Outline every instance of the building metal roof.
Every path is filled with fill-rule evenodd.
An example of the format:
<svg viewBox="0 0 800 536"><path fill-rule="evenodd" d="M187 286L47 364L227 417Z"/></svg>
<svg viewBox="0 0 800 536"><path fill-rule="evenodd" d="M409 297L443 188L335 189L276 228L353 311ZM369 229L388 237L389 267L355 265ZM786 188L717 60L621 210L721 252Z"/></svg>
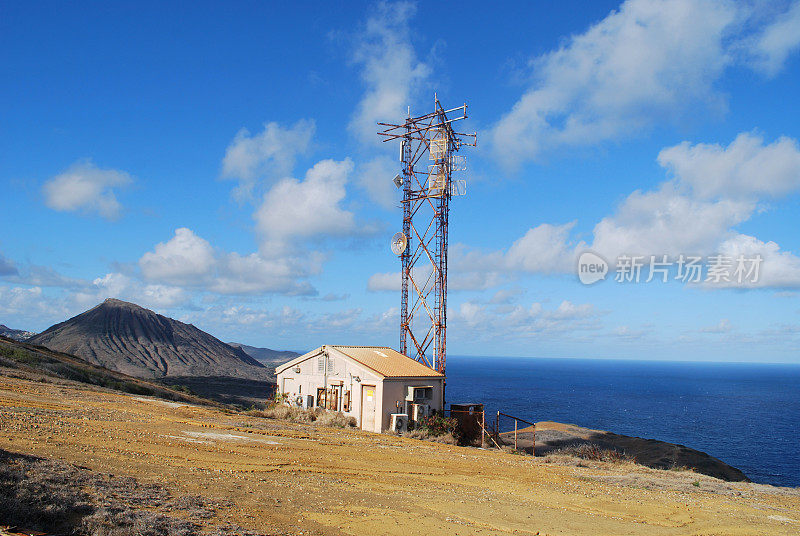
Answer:
<svg viewBox="0 0 800 536"><path fill-rule="evenodd" d="M334 345L320 347L288 362L276 367L276 374L286 369L321 353L327 349L331 349L359 363L386 378L416 378L420 377L443 378L442 374L388 347L370 346L347 346Z"/></svg>
<svg viewBox="0 0 800 536"><path fill-rule="evenodd" d="M385 377L444 377L441 373L388 347L344 346L333 346L331 347Z"/></svg>

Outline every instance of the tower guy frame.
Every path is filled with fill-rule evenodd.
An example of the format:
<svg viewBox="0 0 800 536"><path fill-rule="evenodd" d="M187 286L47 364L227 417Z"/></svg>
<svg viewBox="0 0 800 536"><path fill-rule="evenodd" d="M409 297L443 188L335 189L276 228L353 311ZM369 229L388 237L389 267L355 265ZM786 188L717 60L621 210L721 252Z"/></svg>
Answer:
<svg viewBox="0 0 800 536"><path fill-rule="evenodd" d="M384 142L401 139L402 174L395 178L395 184L402 188L403 230L393 238L393 251L400 256L402 265L402 287L400 317L400 352L444 374L446 364L447 282L449 209L451 198L466 193L466 181L458 178L458 173L465 170L463 158L457 154L463 146L476 146L477 135L455 132L453 123L467 118L467 104L446 111L435 97L434 112L416 117L409 116L402 124L377 123L384 128L379 134Z"/></svg>

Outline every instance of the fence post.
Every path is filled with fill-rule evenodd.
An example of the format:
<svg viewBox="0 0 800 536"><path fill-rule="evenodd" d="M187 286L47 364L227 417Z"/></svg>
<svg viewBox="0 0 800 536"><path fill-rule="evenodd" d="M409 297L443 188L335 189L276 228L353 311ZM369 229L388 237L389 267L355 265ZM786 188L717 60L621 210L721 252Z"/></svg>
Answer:
<svg viewBox="0 0 800 536"><path fill-rule="evenodd" d="M497 442L499 445L500 441L500 433L499 429L500 419L500 412L498 409L496 420L496 425L495 430Z"/></svg>
<svg viewBox="0 0 800 536"><path fill-rule="evenodd" d="M518 422L515 418L514 423L515 423L514 434L514 448L516 451L517 447L517 424Z"/></svg>

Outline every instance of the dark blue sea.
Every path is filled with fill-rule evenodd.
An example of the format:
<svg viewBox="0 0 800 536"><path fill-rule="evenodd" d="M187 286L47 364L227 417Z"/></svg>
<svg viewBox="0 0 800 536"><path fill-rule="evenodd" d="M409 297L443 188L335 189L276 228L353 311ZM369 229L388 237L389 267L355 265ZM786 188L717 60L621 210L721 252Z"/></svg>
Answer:
<svg viewBox="0 0 800 536"><path fill-rule="evenodd" d="M741 470L754 482L783 486L800 486L800 365L639 361L447 356L447 403L485 403L488 418L498 410L534 422L549 420L680 444L703 451Z"/></svg>

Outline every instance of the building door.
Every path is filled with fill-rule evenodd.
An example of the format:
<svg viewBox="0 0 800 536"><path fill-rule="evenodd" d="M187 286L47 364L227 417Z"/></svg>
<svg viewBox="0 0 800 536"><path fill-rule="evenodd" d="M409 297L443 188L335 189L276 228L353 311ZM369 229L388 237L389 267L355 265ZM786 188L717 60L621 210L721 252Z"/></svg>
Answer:
<svg viewBox="0 0 800 536"><path fill-rule="evenodd" d="M283 378L283 385L282 394L289 395L295 392L295 383L294 378Z"/></svg>
<svg viewBox="0 0 800 536"><path fill-rule="evenodd" d="M376 392L375 386L367 385L362 385L361 395L361 430L375 431L375 426Z"/></svg>

